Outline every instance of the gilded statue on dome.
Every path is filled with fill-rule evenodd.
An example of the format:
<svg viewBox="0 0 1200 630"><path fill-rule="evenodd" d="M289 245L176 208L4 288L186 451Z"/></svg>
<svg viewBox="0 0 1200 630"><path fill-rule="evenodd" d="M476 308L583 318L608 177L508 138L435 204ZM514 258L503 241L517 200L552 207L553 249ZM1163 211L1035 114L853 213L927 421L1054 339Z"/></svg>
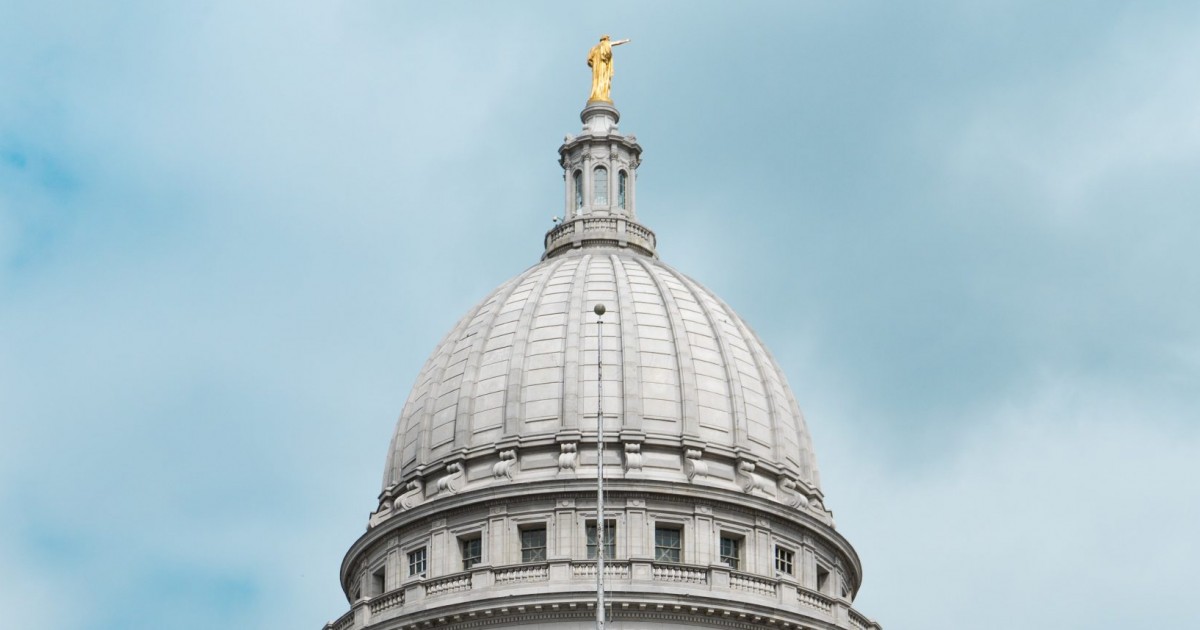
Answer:
<svg viewBox="0 0 1200 630"><path fill-rule="evenodd" d="M610 95L613 66L613 58L612 47L627 43L629 39L610 41L610 35L603 35L600 39L599 43L590 50L587 60L588 66L592 68L592 87L589 101L613 102Z"/></svg>

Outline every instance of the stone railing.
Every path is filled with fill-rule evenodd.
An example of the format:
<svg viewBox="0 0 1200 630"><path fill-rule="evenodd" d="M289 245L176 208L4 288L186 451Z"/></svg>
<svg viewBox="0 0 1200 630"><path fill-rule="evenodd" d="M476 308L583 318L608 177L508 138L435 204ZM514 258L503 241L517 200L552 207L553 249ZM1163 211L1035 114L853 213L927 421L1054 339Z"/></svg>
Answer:
<svg viewBox="0 0 1200 630"><path fill-rule="evenodd" d="M730 585L733 589L752 592L772 596L776 595L777 580L770 579L743 573L730 573Z"/></svg>
<svg viewBox="0 0 1200 630"><path fill-rule="evenodd" d="M465 590L469 590L472 588L471 575L468 573L461 573L431 580L425 583L425 592L426 596L432 596Z"/></svg>
<svg viewBox="0 0 1200 630"><path fill-rule="evenodd" d="M850 607L848 610L848 617L850 622L853 627L859 630L870 630L877 626L874 624L865 617Z"/></svg>
<svg viewBox="0 0 1200 630"><path fill-rule="evenodd" d="M499 568L494 570L494 582L498 584L505 584L517 582L528 582L545 581L549 579L549 564L536 564L534 565L521 565Z"/></svg>
<svg viewBox="0 0 1200 630"><path fill-rule="evenodd" d="M391 608L404 605L405 599L405 593L403 589L398 589L385 593L369 601L369 609L372 615L380 613Z"/></svg>
<svg viewBox="0 0 1200 630"><path fill-rule="evenodd" d="M656 245L656 237L652 232L639 224L631 222L627 222L626 227L627 233L630 240L640 241L645 246L649 249L653 250Z"/></svg>
<svg viewBox="0 0 1200 630"><path fill-rule="evenodd" d="M628 580L630 577L630 563L619 561L606 561L604 569L605 579L613 579ZM595 579L597 575L597 563L593 561L591 562L571 562L571 574L573 578L586 578Z"/></svg>
<svg viewBox="0 0 1200 630"><path fill-rule="evenodd" d="M677 582L697 584L709 584L709 572L708 568L682 565L655 563L652 567L651 575L655 581Z"/></svg>
<svg viewBox="0 0 1200 630"><path fill-rule="evenodd" d="M593 219L585 219L582 224L585 233L592 232L616 232L618 229L618 224L616 218L595 218Z"/></svg>
<svg viewBox="0 0 1200 630"><path fill-rule="evenodd" d="M348 630L354 626L355 617L355 613L354 609L352 609L335 621L326 626L326 630Z"/></svg>
<svg viewBox="0 0 1200 630"><path fill-rule="evenodd" d="M803 606L827 613L831 612L834 604L834 600L821 593L800 587L798 587L797 591L799 602Z"/></svg>
<svg viewBox="0 0 1200 630"><path fill-rule="evenodd" d="M605 243L615 245L628 245L653 256L656 245L656 238L653 232L632 220L622 216L584 216L569 220L551 229L545 236L545 252L544 257L548 257L563 249L578 246L584 246L588 243Z"/></svg>
<svg viewBox="0 0 1200 630"><path fill-rule="evenodd" d="M592 590L597 572L597 562L557 560L549 562L491 567L477 567L471 571L407 582L401 587L355 604L351 611L325 626L325 630L358 630L391 619L445 605L461 606L479 598L495 596L494 587L518 587L512 594L543 592L586 592ZM778 606L811 616L845 630L881 630L880 626L849 606L848 602L795 584L788 580L732 571L726 566L701 566L646 561L615 560L605 562L605 577L620 585L618 590L637 591L641 588L660 595L662 587L669 587L669 592L690 593L737 602L744 597L761 597L775 600ZM658 588L648 583L660 583Z"/></svg>

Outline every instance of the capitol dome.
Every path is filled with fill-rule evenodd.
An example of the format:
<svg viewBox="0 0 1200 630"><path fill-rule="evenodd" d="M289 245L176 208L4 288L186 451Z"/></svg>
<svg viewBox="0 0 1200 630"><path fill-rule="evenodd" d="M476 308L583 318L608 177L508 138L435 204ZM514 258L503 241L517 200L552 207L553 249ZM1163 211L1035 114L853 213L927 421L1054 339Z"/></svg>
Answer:
<svg viewBox="0 0 1200 630"><path fill-rule="evenodd" d="M457 458L488 460L509 444L520 450L521 481L555 476L571 461L581 439L594 441L597 413L597 327L604 332L603 384L606 431L623 442L621 472L688 483L681 447L696 450L693 465L703 465L710 481L739 486L737 463L742 462L747 475L766 474L816 492L817 472L808 433L796 402L778 365L740 317L704 287L656 259L634 250L582 248L544 261L500 286L464 316L428 359L398 422L387 461L385 489L410 477L420 468L436 469ZM517 481L482 471L461 481L464 487ZM597 326L593 305L605 304L604 324ZM773 497L778 491L774 485L761 491Z"/></svg>
<svg viewBox="0 0 1200 630"><path fill-rule="evenodd" d="M427 360L399 417L387 454L381 493L365 534L351 546L341 567L341 582L352 609L325 630L500 626L578 629L595 615L597 624L619 628L767 627L878 630L879 626L850 607L862 581L861 563L853 548L836 530L820 489L815 457L805 421L780 367L751 329L729 306L697 282L657 259L655 234L637 219L636 187L642 149L635 137L618 131L619 114L610 102L588 101L582 134L567 137L559 150L565 185L563 220L544 236L542 260L491 292L460 319Z"/></svg>

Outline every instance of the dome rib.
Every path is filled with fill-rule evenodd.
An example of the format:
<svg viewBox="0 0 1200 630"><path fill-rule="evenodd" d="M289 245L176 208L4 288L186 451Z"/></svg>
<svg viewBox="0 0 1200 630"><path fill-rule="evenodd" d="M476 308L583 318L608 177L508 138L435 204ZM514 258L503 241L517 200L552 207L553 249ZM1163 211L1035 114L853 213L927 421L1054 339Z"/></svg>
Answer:
<svg viewBox="0 0 1200 630"><path fill-rule="evenodd" d="M618 256L614 254L608 257L613 269L617 293L617 313L619 317L622 343L621 349L624 403L624 412L622 420L622 430L642 432L642 414L643 410L639 351L640 339L637 328L635 307L630 284L627 273L620 261Z"/></svg>
<svg viewBox="0 0 1200 630"><path fill-rule="evenodd" d="M393 446L388 457L388 467L391 472L391 479L385 479L384 488L398 482L403 473L403 469L409 462L405 461L404 452L409 442L408 435L414 428L411 422L404 421L420 415L421 421L416 428L418 435L413 436L413 440L420 440L424 443L423 435L424 425L442 384L442 378L450 358L452 346L450 341L455 339L467 329L474 318L489 302L493 301L497 291L477 304L459 321L435 352L421 372L426 378L420 385L428 382L428 388L423 392L424 400L419 396L410 399L403 409L393 437ZM428 448L421 448L414 455L414 460L419 466L429 454ZM509 282L514 286L520 281L521 275ZM418 401L422 407L417 411Z"/></svg>
<svg viewBox="0 0 1200 630"><path fill-rule="evenodd" d="M677 302L647 259L637 258L636 262L642 266L654 284L661 298L668 315L668 320L679 372L681 403L681 435L703 443L699 423L699 408L697 396L697 383L691 347Z"/></svg>
<svg viewBox="0 0 1200 630"><path fill-rule="evenodd" d="M805 419L793 394L787 397L792 417L796 425L795 432L798 436L800 452L800 466L803 479L814 488L820 490L820 478L819 469L816 464L815 453ZM771 362L776 376L779 380L781 388L786 392L790 392L791 388L781 368L778 363L756 334L751 331L753 338L758 346L758 351Z"/></svg>
<svg viewBox="0 0 1200 630"><path fill-rule="evenodd" d="M563 353L563 371L562 375L563 391L561 408L562 426L565 430L579 430L580 425L581 365L581 348L579 344L566 344ZM569 289L570 293L569 310L567 318L566 333L568 339L582 338L582 322L585 310L583 288L586 281L586 275L590 254L578 262Z"/></svg>
<svg viewBox="0 0 1200 630"><path fill-rule="evenodd" d="M719 325L713 316L712 312L703 295L706 291L697 290L694 283L674 269L669 269L672 274L688 293L705 317L721 357L726 376L730 399L730 404L735 448L743 448L748 452L753 452L747 436L747 415L741 374L737 367L727 336L718 330Z"/></svg>
<svg viewBox="0 0 1200 630"><path fill-rule="evenodd" d="M753 346L757 345L761 348L761 344L757 344L757 337L745 322L738 317L731 317L732 322L748 345L753 364L763 388L765 397L768 407L768 416L771 420L772 444L772 457L775 464L781 468L785 467L783 451L784 433L780 427L780 415L779 404L776 399L777 393L770 382L767 373L762 364L764 352L755 352ZM713 297L727 313L733 312L725 301L714 295Z"/></svg>
<svg viewBox="0 0 1200 630"><path fill-rule="evenodd" d="M474 443L472 427L479 371L484 350L503 306L525 279L536 267L518 277L496 301L497 307L490 312L487 321L474 335L456 405L455 428L455 443L470 446Z"/></svg>
<svg viewBox="0 0 1200 630"><path fill-rule="evenodd" d="M505 411L502 438L519 436L523 427L524 409L524 381L527 346L530 334L533 330L534 315L546 286L557 270L565 263L565 259L559 259L547 268L525 299L521 312L518 317L516 330L509 355L508 376L504 405Z"/></svg>

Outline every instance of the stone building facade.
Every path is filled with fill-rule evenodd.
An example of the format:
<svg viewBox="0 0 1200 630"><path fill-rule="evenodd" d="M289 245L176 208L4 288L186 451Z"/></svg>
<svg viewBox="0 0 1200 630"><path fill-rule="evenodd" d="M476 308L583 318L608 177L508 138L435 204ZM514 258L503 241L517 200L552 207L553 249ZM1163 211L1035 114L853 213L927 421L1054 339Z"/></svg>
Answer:
<svg viewBox="0 0 1200 630"><path fill-rule="evenodd" d="M642 150L635 137L618 131L619 112L609 103L590 102L582 113L583 131L566 139L559 150L565 185L563 220L545 235L543 260L493 291L459 321L426 362L397 423L386 463L382 493L366 533L351 546L341 567L341 581L351 609L324 630L504 627L594 628L598 554L603 551L609 628L829 628L876 630L880 627L851 607L862 580L860 560L827 511L805 420L778 364L745 322L712 292L657 259L655 234L638 221L636 187ZM604 422L605 524L597 527L597 427ZM597 303L606 306L602 319L592 312Z"/></svg>

